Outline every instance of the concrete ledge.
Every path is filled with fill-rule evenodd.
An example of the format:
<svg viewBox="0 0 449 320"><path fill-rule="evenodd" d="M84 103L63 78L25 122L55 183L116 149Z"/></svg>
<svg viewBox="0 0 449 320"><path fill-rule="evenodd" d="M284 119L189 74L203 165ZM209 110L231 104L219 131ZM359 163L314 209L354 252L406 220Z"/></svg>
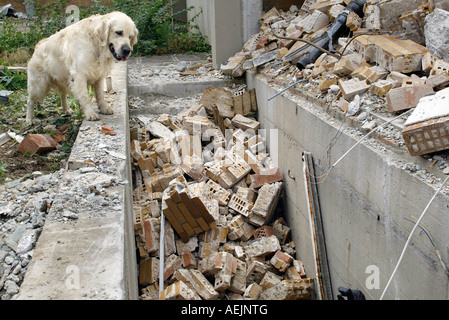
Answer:
<svg viewBox="0 0 449 320"><path fill-rule="evenodd" d="M128 146L129 134L127 84L127 63L115 63L111 74L114 93L106 94L107 101L112 104L115 112L113 115L101 115L99 122L84 121L68 161L68 167L61 178L59 193L49 212L41 235L36 245L32 260L21 287L19 299L134 299L138 297L136 264L132 218L131 172ZM117 132L115 136L106 135L100 132L103 125L107 125Z"/></svg>

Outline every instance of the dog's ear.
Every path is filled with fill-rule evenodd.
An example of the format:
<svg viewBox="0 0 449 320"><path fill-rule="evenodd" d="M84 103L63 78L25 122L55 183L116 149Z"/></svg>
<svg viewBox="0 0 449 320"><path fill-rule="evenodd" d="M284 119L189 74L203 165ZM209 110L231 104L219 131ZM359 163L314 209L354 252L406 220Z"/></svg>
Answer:
<svg viewBox="0 0 449 320"><path fill-rule="evenodd" d="M94 30L94 33L97 38L100 42L101 46L106 46L108 40L110 27L111 25L109 20L102 18L97 25Z"/></svg>
<svg viewBox="0 0 449 320"><path fill-rule="evenodd" d="M139 33L137 28L136 27L134 31L134 35L131 39L130 44L132 50L133 46L137 43L138 36L138 32Z"/></svg>

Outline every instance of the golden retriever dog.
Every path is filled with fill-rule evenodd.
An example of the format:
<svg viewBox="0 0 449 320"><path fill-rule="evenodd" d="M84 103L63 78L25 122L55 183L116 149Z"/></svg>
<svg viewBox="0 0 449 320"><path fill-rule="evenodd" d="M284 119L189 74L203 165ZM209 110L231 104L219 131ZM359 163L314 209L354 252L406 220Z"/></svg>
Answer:
<svg viewBox="0 0 449 320"><path fill-rule="evenodd" d="M41 103L51 89L59 91L63 112L69 114L73 112L67 104L67 95L71 91L79 103L86 120L98 120L99 116L91 99L88 92L88 85L93 85L96 101L100 114L112 114L113 110L105 101L103 95L104 78L109 74L114 61L126 61L137 41L138 31L132 19L122 12L113 12L105 15L94 15L79 21L42 40L36 45L35 50L28 64L28 98L26 120L27 124L32 124L34 116L34 107L36 103Z"/></svg>

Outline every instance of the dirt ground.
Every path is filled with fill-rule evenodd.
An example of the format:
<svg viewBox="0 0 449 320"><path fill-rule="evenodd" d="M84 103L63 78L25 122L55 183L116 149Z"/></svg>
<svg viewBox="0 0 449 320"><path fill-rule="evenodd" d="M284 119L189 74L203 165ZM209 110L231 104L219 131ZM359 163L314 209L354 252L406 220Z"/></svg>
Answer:
<svg viewBox="0 0 449 320"><path fill-rule="evenodd" d="M11 140L0 147L0 163L6 163L5 172L1 176L0 180L5 181L9 181L30 175L34 172L39 171L43 173L53 172L55 169L60 167L60 160L55 160L49 161L47 157L43 156L25 156L19 152L19 145L15 140Z"/></svg>

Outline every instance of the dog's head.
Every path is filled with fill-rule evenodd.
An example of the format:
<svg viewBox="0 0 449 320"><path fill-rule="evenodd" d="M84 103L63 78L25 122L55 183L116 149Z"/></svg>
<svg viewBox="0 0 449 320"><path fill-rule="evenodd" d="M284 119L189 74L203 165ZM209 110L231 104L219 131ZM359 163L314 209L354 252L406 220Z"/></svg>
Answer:
<svg viewBox="0 0 449 320"><path fill-rule="evenodd" d="M133 47L137 41L138 31L132 19L125 14L120 12L112 12L101 17L99 24L95 27L94 33L100 41L102 46L108 46L109 50L114 58L119 61L126 61L133 49Z"/></svg>

